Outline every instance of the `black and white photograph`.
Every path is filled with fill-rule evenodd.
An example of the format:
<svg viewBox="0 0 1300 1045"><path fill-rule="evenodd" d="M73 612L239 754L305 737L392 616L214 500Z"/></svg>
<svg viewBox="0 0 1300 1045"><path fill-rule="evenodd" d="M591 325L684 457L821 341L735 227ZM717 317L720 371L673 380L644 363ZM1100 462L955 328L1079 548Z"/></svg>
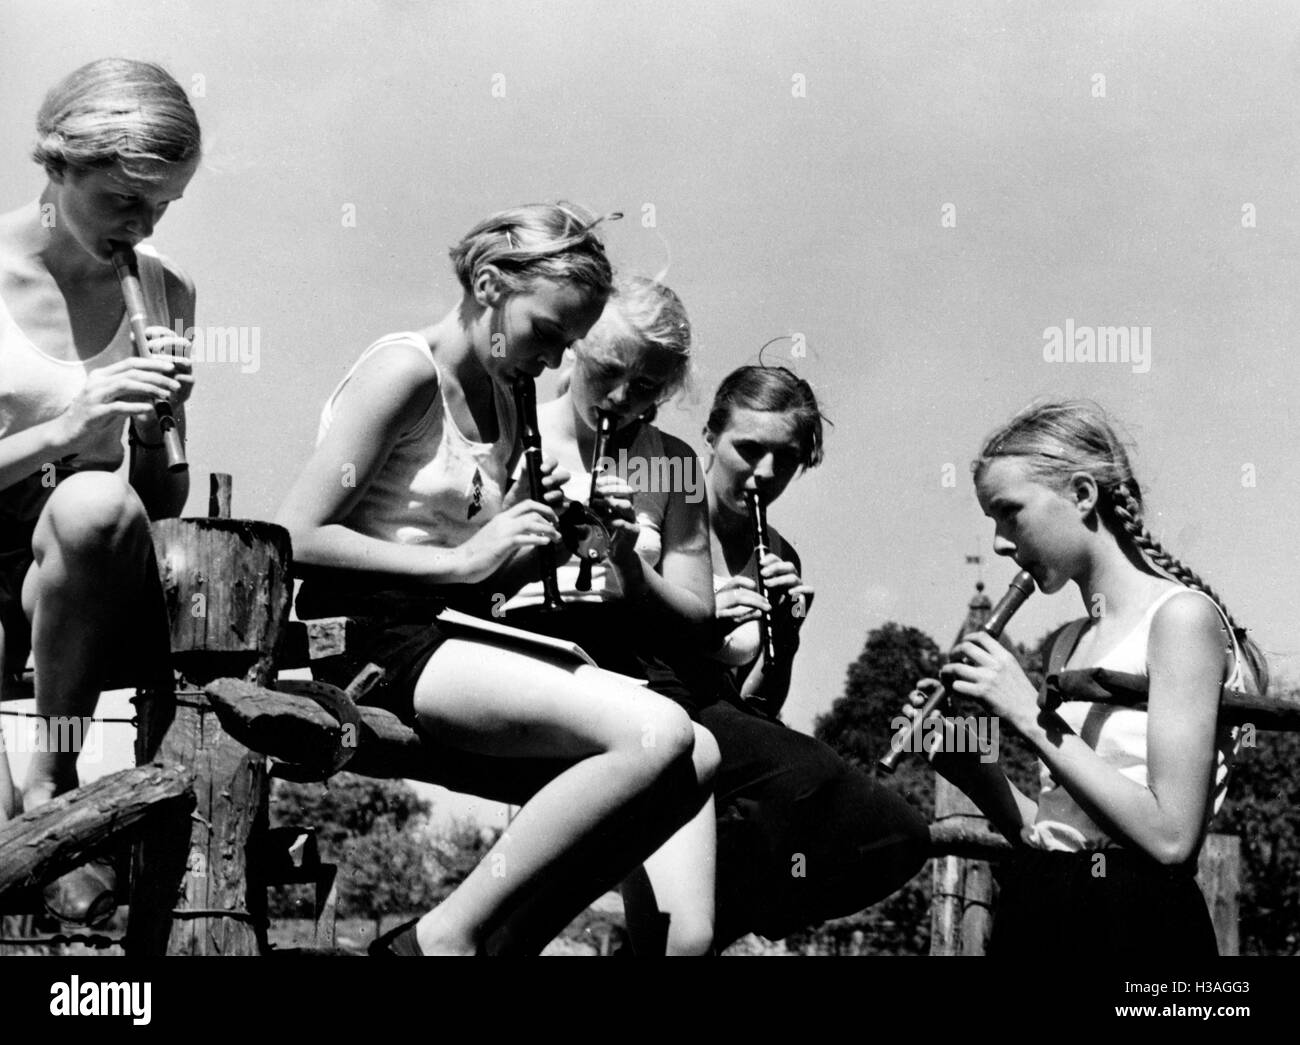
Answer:
<svg viewBox="0 0 1300 1045"><path fill-rule="evenodd" d="M0 956L32 956L29 1016L104 1016L146 1025L184 968L165 962L151 988L131 959L170 956L988 957L985 963L926 963L920 976L1005 1001L1011 962L1042 1014L1062 1014L1032 987L1078 964L1094 976L1081 1026L1164 1016L1217 1022L1264 1014L1250 979L1273 965L1216 959L1300 955L1300 409L1300 7L1288 3L767 0L2 0L0 26ZM357 962L343 967L358 984L414 981ZM919 975L904 963L875 962L891 992Z"/></svg>

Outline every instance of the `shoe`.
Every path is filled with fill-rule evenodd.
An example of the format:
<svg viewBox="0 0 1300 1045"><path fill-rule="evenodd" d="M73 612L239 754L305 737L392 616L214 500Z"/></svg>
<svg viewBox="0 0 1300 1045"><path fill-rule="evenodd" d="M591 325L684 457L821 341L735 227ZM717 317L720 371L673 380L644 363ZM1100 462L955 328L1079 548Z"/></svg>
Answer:
<svg viewBox="0 0 1300 1045"><path fill-rule="evenodd" d="M63 922L96 928L100 927L109 921L118 907L116 892L117 883L114 868L107 861L92 861L65 874L46 885L42 892L45 909L52 916Z"/></svg>
<svg viewBox="0 0 1300 1045"><path fill-rule="evenodd" d="M373 957L424 956L417 941L416 928L419 918L415 918L392 929L378 938L369 945L367 953Z"/></svg>

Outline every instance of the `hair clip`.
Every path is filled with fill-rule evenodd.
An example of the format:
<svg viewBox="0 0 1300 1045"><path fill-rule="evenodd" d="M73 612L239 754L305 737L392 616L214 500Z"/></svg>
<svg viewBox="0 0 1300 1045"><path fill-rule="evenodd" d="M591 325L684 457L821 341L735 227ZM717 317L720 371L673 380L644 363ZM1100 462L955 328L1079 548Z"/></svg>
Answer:
<svg viewBox="0 0 1300 1045"><path fill-rule="evenodd" d="M623 212L611 211L596 218L582 228L581 234L585 235L590 233L597 226L603 222L621 220L624 216Z"/></svg>

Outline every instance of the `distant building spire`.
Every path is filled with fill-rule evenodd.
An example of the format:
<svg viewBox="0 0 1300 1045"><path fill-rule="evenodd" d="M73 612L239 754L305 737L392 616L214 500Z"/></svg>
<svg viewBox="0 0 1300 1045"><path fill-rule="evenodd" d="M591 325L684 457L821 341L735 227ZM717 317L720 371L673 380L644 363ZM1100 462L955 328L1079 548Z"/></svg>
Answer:
<svg viewBox="0 0 1300 1045"><path fill-rule="evenodd" d="M952 645L958 644L967 634L981 629L991 613L992 607L992 600L985 594L983 581L977 581L974 594L968 604L968 612Z"/></svg>

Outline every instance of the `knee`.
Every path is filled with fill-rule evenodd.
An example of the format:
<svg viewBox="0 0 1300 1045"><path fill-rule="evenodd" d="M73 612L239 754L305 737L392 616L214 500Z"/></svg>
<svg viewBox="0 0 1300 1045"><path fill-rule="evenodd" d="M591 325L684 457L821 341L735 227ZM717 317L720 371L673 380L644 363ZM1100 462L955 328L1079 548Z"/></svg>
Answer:
<svg viewBox="0 0 1300 1045"><path fill-rule="evenodd" d="M695 768L697 778L701 784L706 785L712 782L721 764L721 753L716 740L711 732L697 723L692 723L693 734L692 758ZM713 929L710 924L710 934Z"/></svg>
<svg viewBox="0 0 1300 1045"><path fill-rule="evenodd" d="M633 741L643 752L652 756L658 765L667 766L692 757L696 738L694 725L685 711L662 697L654 702L654 707L647 710L636 720L637 734Z"/></svg>
<svg viewBox="0 0 1300 1045"><path fill-rule="evenodd" d="M88 472L71 476L57 487L50 497L45 510L50 532L62 551L74 553L117 550L133 531L142 531L147 525L147 517L142 505L129 486L113 473Z"/></svg>
<svg viewBox="0 0 1300 1045"><path fill-rule="evenodd" d="M714 923L712 918L702 914L683 916L674 914L670 925L666 949L666 954L670 956L707 956L713 952L714 940Z"/></svg>

